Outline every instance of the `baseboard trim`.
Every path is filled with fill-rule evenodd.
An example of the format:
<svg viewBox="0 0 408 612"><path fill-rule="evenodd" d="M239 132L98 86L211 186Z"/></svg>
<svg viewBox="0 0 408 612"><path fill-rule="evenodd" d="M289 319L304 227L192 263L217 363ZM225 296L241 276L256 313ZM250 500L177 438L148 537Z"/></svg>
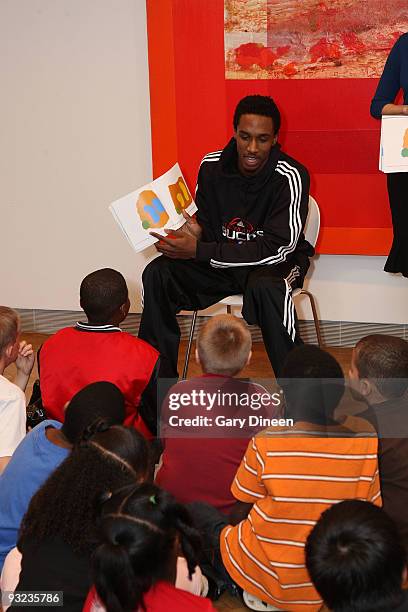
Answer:
<svg viewBox="0 0 408 612"><path fill-rule="evenodd" d="M376 333L387 334L403 338L408 340L408 325L398 324L371 323L343 321L321 321L321 329L324 343L329 346L352 347L363 336ZM49 310L29 309L16 309L21 318L23 331L50 334L54 333L64 327L72 325L78 320L84 320L82 311ZM314 323L310 320L300 320L299 325L301 336L306 343L317 344ZM130 333L137 334L141 314L129 314L120 327ZM183 339L188 337L191 321L191 315L179 315L178 317L181 333ZM256 326L250 326L253 341L262 341L261 330ZM202 327L208 316L200 316L197 318L196 333Z"/></svg>

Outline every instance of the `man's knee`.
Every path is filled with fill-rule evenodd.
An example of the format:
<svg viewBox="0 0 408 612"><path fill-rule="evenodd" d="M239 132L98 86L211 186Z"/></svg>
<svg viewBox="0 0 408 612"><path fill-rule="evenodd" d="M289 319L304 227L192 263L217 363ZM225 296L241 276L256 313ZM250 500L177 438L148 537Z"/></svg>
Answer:
<svg viewBox="0 0 408 612"><path fill-rule="evenodd" d="M275 295L277 296L282 294L286 289L285 281L280 277L267 274L269 275L255 275L249 278L245 291L246 296L259 297L267 294L273 297Z"/></svg>
<svg viewBox="0 0 408 612"><path fill-rule="evenodd" d="M147 264L142 274L142 278L143 286L145 287L151 283L156 283L169 274L169 265L170 261L167 257L159 256Z"/></svg>

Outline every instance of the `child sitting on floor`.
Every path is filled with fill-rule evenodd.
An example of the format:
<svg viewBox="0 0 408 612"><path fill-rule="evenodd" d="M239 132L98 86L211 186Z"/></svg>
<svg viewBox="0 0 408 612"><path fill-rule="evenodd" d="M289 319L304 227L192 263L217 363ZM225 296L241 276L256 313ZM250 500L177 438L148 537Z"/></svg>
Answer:
<svg viewBox="0 0 408 612"><path fill-rule="evenodd" d="M102 510L101 531L102 542L95 550L92 561L92 576L95 587L91 589L84 607L84 612L123 610L148 610L152 612L164 612L193 611L212 612L214 608L209 600L199 596L201 588L201 574L197 567L198 555L200 551L200 536L192 526L192 520L186 509L168 493L151 484L145 484L127 487L107 498Z"/></svg>
<svg viewBox="0 0 408 612"><path fill-rule="evenodd" d="M121 424L125 417L124 398L119 389L111 383L101 381L88 385L73 397L66 408L64 424L51 420L42 421L27 434L17 448L0 478L0 572L9 551L16 545L19 528L24 515L33 496L51 474L71 452L72 446L79 442L85 429L101 418L113 424Z"/></svg>
<svg viewBox="0 0 408 612"><path fill-rule="evenodd" d="M156 386L160 365L159 353L147 343L122 330L119 326L128 314L130 306L126 281L118 271L107 268L90 273L83 279L80 289L80 304L87 318L87 322L77 322L75 326L61 329L47 340L40 349L38 357L42 402L49 418L64 422L64 406L78 391L88 384L102 380L115 384L124 393L126 414L125 425L134 427L148 438L156 434L157 414L157 397Z"/></svg>
<svg viewBox="0 0 408 612"><path fill-rule="evenodd" d="M321 610L327 612L364 612L368 610L372 612L408 612L408 592L404 589L406 585L407 567L406 554L397 526L384 510L364 501L358 500L347 500L333 506L324 512L309 535L305 548L307 568L315 586L327 606Z"/></svg>
<svg viewBox="0 0 408 612"><path fill-rule="evenodd" d="M26 431L26 402L24 393L34 362L34 354L31 346L24 341L20 342L20 322L18 314L8 307L0 306L0 475L8 463L14 451L25 435ZM3 375L5 369L12 363L16 363L17 375L14 384Z"/></svg>
<svg viewBox="0 0 408 612"><path fill-rule="evenodd" d="M348 498L359 498L381 505L377 455L377 440L374 429L364 420L351 416L339 423L334 420L334 412L344 392L344 377L340 366L330 354L316 347L303 345L293 350L288 357L282 373L286 401L285 416L293 420L293 426L269 428L252 438L234 479L231 489L237 503L235 514L236 521L229 521L213 508L203 503L191 503L191 510L197 527L203 536L206 549L215 569L232 591L237 592L237 586L245 590L244 599L252 609L260 600L270 606L262 609L296 612L315 612L321 608L322 602L311 581L305 565L304 548L307 536L323 511L335 503Z"/></svg>
<svg viewBox="0 0 408 612"><path fill-rule="evenodd" d="M266 414L273 417L280 415L280 399L272 400L265 387L235 378L249 362L251 357L251 335L244 321L230 315L213 316L204 326L197 337L196 359L203 371L203 375L177 383L170 389L162 406L162 437L164 445L161 467L156 477L157 484L169 491L181 502L186 503L199 500L208 502L227 515L235 502L230 490L232 480L244 454L250 437L266 425L258 425Z"/></svg>
<svg viewBox="0 0 408 612"><path fill-rule="evenodd" d="M98 506L106 491L115 490L144 481L150 475L150 458L147 440L136 430L118 425L109 426L110 420L100 419L84 431L81 442L74 447L70 454L49 477L33 497L21 525L17 547L22 554L21 569L16 591L42 590L63 592L63 609L69 612L76 612L82 608L91 584L89 569L90 558L97 544L98 530L95 520ZM12 608L19 610L20 606L14 600ZM41 611L41 602L32 609Z"/></svg>
<svg viewBox="0 0 408 612"><path fill-rule="evenodd" d="M406 550L408 553L408 517L407 513L408 497L408 343L401 338L378 334L373 334L360 339L353 350L349 374L352 396L366 404L366 410L358 416L369 420L378 432L378 455L383 507L386 512L396 523Z"/></svg>

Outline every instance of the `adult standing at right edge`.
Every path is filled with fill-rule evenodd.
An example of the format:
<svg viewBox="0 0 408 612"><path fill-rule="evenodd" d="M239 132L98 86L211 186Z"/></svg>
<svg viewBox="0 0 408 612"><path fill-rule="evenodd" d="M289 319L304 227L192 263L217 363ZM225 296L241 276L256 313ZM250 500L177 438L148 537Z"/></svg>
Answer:
<svg viewBox="0 0 408 612"><path fill-rule="evenodd" d="M408 115L408 33L401 35L394 45L388 57L374 97L371 103L370 113L373 117L379 119L383 115L396 115L401 114ZM408 278L408 172L387 173L387 183L389 199L391 210L394 236L392 247L384 268L385 272L399 273ZM403 89L404 105L394 103L399 90Z"/></svg>

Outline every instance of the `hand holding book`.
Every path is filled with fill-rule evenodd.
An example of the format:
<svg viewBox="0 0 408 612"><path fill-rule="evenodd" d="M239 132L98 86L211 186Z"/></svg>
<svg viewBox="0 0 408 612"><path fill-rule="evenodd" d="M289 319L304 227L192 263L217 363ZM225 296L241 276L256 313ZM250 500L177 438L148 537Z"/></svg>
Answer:
<svg viewBox="0 0 408 612"><path fill-rule="evenodd" d="M190 216L184 209L182 213L186 223L177 230L165 230L167 235L166 237L151 231L150 234L159 240L155 245L157 251L168 257L178 259L190 259L195 257L197 240L201 238L202 229L194 217Z"/></svg>
<svg viewBox="0 0 408 612"><path fill-rule="evenodd" d="M110 209L116 221L134 249L138 252L153 244L164 236L173 234L178 237L179 231L196 240L201 234L201 229L198 223L190 215L194 214L197 209L180 169L179 165L175 164L170 170L150 183L111 204ZM190 239L188 253L193 251L193 243Z"/></svg>

